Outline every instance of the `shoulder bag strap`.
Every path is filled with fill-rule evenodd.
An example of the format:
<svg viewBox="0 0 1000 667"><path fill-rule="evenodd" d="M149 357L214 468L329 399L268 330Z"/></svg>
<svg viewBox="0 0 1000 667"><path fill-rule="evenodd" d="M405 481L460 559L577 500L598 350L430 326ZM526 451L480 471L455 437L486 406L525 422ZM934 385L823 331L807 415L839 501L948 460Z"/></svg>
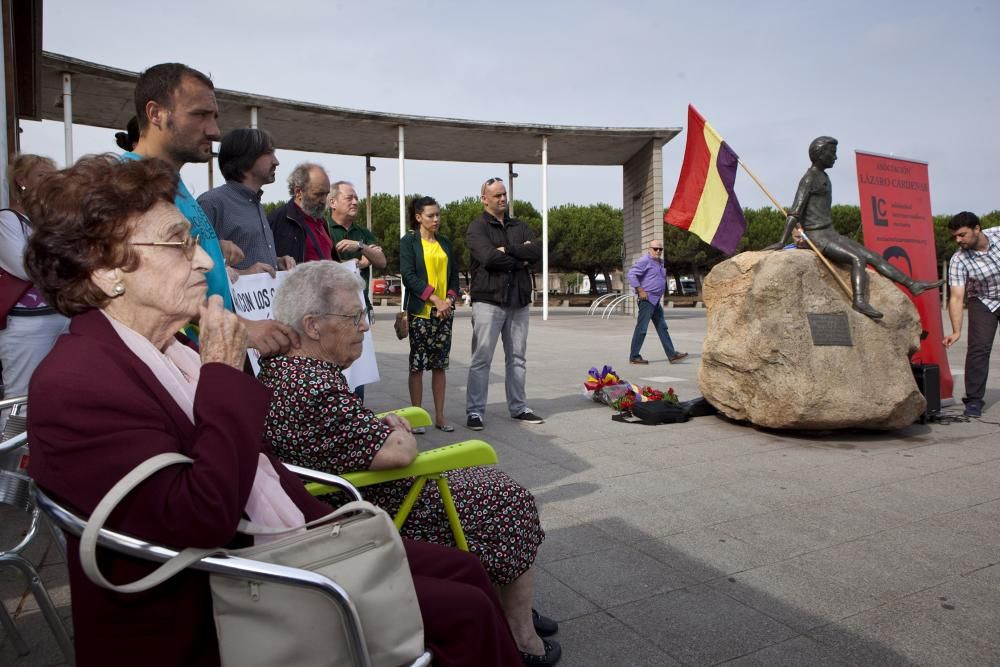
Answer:
<svg viewBox="0 0 1000 667"><path fill-rule="evenodd" d="M147 590L165 581L206 556L222 552L222 549L185 549L150 573L137 581L119 586L108 581L100 571L96 559L97 537L108 517L125 496L141 483L158 471L171 465L182 463L191 463L193 459L175 452L169 452L154 456L140 464L110 489L97 506L88 521L80 541L80 554L81 566L90 580L101 587L123 593L133 593Z"/></svg>
<svg viewBox="0 0 1000 667"><path fill-rule="evenodd" d="M300 530L336 520L348 515L361 512L373 515L382 510L367 501L353 501L324 516L308 522L301 526L290 528L276 528L260 525L244 519L240 521L238 531L248 535L273 535L290 534Z"/></svg>

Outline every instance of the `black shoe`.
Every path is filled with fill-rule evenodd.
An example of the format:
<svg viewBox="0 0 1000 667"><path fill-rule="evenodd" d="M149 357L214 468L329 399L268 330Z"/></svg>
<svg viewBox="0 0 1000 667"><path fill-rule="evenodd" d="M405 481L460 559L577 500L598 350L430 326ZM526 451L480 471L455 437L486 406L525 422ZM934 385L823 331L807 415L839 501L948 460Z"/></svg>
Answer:
<svg viewBox="0 0 1000 667"><path fill-rule="evenodd" d="M533 424L540 424L544 423L544 419L539 416L531 411L527 410L514 417L514 419L520 421Z"/></svg>
<svg viewBox="0 0 1000 667"><path fill-rule="evenodd" d="M484 423L481 417L477 414L470 414L467 419L467 423L466 425L470 430L479 431L484 430Z"/></svg>
<svg viewBox="0 0 1000 667"><path fill-rule="evenodd" d="M525 666L551 666L557 664L561 657L561 647L559 643L554 640L543 640L545 653L542 655L537 655L520 652Z"/></svg>
<svg viewBox="0 0 1000 667"><path fill-rule="evenodd" d="M546 637L554 635L558 632L559 627L556 621L540 614L534 609L532 609L532 618L535 631L541 637Z"/></svg>
<svg viewBox="0 0 1000 667"><path fill-rule="evenodd" d="M642 365L648 365L649 362L640 356L629 360L629 364Z"/></svg>
<svg viewBox="0 0 1000 667"><path fill-rule="evenodd" d="M977 418L982 417L982 410L983 406L979 404L974 403L970 403L965 406L964 412L964 416L968 417Z"/></svg>

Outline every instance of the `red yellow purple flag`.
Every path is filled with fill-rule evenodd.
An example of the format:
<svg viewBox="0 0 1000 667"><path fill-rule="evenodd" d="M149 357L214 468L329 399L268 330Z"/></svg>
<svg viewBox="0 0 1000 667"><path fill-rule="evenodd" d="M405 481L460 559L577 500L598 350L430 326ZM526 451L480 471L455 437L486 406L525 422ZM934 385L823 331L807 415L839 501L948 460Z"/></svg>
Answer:
<svg viewBox="0 0 1000 667"><path fill-rule="evenodd" d="M715 130L693 107L689 105L685 154L675 194L664 219L667 223L692 232L714 247L729 255L734 253L746 229L746 222L733 189L739 158Z"/></svg>

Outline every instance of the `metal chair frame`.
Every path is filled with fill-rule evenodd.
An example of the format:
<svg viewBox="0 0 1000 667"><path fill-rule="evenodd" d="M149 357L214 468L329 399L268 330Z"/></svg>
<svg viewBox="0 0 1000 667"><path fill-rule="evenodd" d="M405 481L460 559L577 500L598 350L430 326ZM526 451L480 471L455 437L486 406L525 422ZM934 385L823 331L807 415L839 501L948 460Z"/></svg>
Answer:
<svg viewBox="0 0 1000 667"><path fill-rule="evenodd" d="M23 556L23 551L29 546L39 530L40 523L44 521L37 504L33 499L34 483L28 476L9 471L0 471L0 503L30 513L31 517L30 527L25 535L17 545L5 551L0 551L0 566L9 566L19 571L26 581L46 622L53 634L63 654L70 665L74 665L74 654L72 642L65 626L34 565ZM29 649L6 610L0 604L0 626L4 627L18 655L23 656L29 654Z"/></svg>
<svg viewBox="0 0 1000 667"><path fill-rule="evenodd" d="M359 667L371 667L371 662L357 610L345 590L331 579L309 571L232 556L212 556L203 559L190 567L197 570L219 575L242 578L250 577L271 582L311 588L329 597L340 613L353 664ZM163 562L175 556L177 551L108 529L101 529L97 543L115 552L154 562ZM35 486L35 500L37 505L58 528L73 536L80 537L87 522L58 504ZM344 479L334 475L292 466L287 466L295 473L308 480L342 488L355 499L361 499L361 494ZM426 651L412 663L410 667L424 667L431 664L431 655Z"/></svg>

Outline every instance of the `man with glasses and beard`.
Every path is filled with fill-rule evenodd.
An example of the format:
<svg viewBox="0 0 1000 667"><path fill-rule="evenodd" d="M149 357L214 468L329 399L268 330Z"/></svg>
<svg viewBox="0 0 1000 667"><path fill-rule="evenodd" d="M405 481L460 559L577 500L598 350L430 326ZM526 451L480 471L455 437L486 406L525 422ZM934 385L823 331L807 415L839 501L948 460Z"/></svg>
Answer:
<svg viewBox="0 0 1000 667"><path fill-rule="evenodd" d="M647 254L643 255L631 268L628 273L628 280L635 291L638 305L638 315L631 343L629 359L630 363L644 365L650 363L641 356L641 350L651 319L658 334L669 363L673 363L684 359L689 354L676 351L669 335L661 301L666 289L666 269L664 259L664 244L662 240L653 240L649 246Z"/></svg>
<svg viewBox="0 0 1000 667"><path fill-rule="evenodd" d="M315 163L301 163L295 167L288 180L290 198L286 204L272 212L268 218L276 245L276 254L289 256L297 263L327 259L340 260L334 249L334 244L327 230L324 215L330 190L330 180L325 170Z"/></svg>
<svg viewBox="0 0 1000 667"><path fill-rule="evenodd" d="M132 151L122 154L123 160L161 159L178 171L187 163L204 163L211 160L213 142L219 140L218 109L212 81L201 72L180 63L162 63L149 68L139 76L134 93L139 138ZM183 182L179 181L175 204L191 225L191 235L198 237L200 244L213 261L213 267L206 275L209 295L217 294L222 297L227 309L233 309L229 280L225 264L237 264L245 259L242 250L232 242L219 240L208 218ZM252 321L241 319L248 332L248 346L256 348L264 357L287 352L292 343L298 343L297 333L291 328L273 320Z"/></svg>

